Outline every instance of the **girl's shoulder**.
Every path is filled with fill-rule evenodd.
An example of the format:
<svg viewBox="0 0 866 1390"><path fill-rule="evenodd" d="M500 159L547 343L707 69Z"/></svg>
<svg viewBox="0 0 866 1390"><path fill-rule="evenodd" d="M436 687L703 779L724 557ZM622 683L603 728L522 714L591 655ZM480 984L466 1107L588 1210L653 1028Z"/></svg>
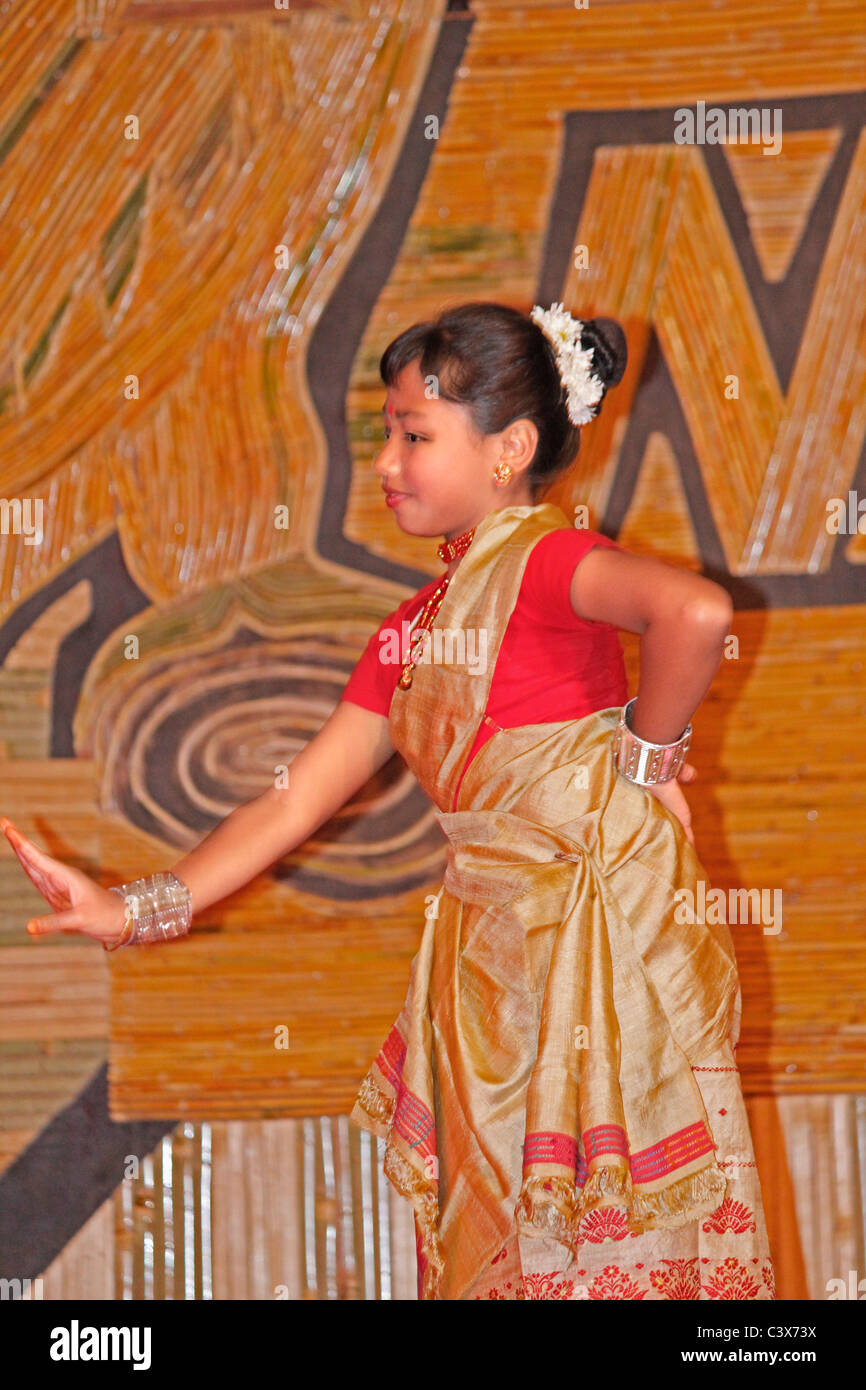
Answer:
<svg viewBox="0 0 866 1390"><path fill-rule="evenodd" d="M548 626L571 628L616 629L613 625L579 617L572 608L570 593L574 571L584 556L597 546L623 550L621 545L598 531L566 526L546 533L532 547L524 570L519 602L528 615Z"/></svg>

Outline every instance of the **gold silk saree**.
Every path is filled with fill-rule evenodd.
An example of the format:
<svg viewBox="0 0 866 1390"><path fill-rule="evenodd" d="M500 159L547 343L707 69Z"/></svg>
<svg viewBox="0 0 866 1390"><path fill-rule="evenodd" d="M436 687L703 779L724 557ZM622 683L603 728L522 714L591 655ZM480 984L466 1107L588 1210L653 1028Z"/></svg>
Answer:
<svg viewBox="0 0 866 1390"><path fill-rule="evenodd" d="M428 910L403 1009L361 1086L351 1119L386 1142L384 1172L415 1209L421 1298L460 1299L518 1231L573 1259L578 1248L578 1227L589 1212L617 1206L632 1233L682 1226L719 1210L728 1186L694 1068L738 1039L741 994L728 926L678 922L676 890L697 890L704 872L677 819L646 790L624 779L613 766L610 742L621 712L617 706L570 720L495 730L464 772L465 759L485 712L496 659L532 547L547 531L570 525L560 508L546 504L503 508L483 518L451 581L434 626L487 633L487 668L420 660L409 690L395 689L388 716L393 742L435 805L448 846L444 881Z"/></svg>

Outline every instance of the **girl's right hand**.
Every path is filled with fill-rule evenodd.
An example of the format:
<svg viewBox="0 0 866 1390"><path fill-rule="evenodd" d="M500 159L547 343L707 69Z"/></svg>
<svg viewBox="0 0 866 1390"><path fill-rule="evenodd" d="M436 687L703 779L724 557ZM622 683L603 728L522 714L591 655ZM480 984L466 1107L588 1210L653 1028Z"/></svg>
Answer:
<svg viewBox="0 0 866 1390"><path fill-rule="evenodd" d="M681 782L689 784L697 780L698 772L694 765L684 762L677 777L665 782L647 785L646 789L678 819L690 844L695 848L695 840L690 809L680 787Z"/></svg>
<svg viewBox="0 0 866 1390"><path fill-rule="evenodd" d="M35 936L56 932L77 932L105 944L113 945L121 935L125 919L125 904L121 897L95 883L82 872L55 859L40 849L19 832L6 817L0 817L0 827L32 882L55 911L51 914L30 919L25 926L28 933Z"/></svg>

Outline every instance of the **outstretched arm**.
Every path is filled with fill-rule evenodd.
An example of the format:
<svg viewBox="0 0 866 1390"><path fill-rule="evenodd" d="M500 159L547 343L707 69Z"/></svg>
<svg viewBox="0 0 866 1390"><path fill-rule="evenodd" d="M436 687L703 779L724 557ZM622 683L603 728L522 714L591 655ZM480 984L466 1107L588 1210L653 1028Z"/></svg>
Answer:
<svg viewBox="0 0 866 1390"><path fill-rule="evenodd" d="M190 889L193 915L237 890L276 860L303 842L368 780L393 754L387 718L342 700L316 735L290 765L287 789L271 788L229 814L198 846L171 867ZM20 833L5 816L0 826L32 881L53 908L53 914L31 919L27 928L31 936L61 931L82 933L107 944L116 941L122 931L125 912L123 901L80 871L47 854Z"/></svg>
<svg viewBox="0 0 866 1390"><path fill-rule="evenodd" d="M194 913L231 894L304 841L356 793L393 753L387 718L347 701L340 701L320 730L290 764L287 789L269 788L256 799L237 808L193 850L171 867L190 889Z"/></svg>

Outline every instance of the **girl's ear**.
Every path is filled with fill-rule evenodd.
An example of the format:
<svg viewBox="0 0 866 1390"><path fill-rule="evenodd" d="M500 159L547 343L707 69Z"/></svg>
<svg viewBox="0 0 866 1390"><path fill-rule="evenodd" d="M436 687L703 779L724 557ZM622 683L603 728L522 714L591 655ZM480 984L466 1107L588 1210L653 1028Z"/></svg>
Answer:
<svg viewBox="0 0 866 1390"><path fill-rule="evenodd" d="M502 459L514 468L528 467L534 457L538 440L538 431L533 421L525 417L521 417L510 423L502 433L501 443L503 452Z"/></svg>

